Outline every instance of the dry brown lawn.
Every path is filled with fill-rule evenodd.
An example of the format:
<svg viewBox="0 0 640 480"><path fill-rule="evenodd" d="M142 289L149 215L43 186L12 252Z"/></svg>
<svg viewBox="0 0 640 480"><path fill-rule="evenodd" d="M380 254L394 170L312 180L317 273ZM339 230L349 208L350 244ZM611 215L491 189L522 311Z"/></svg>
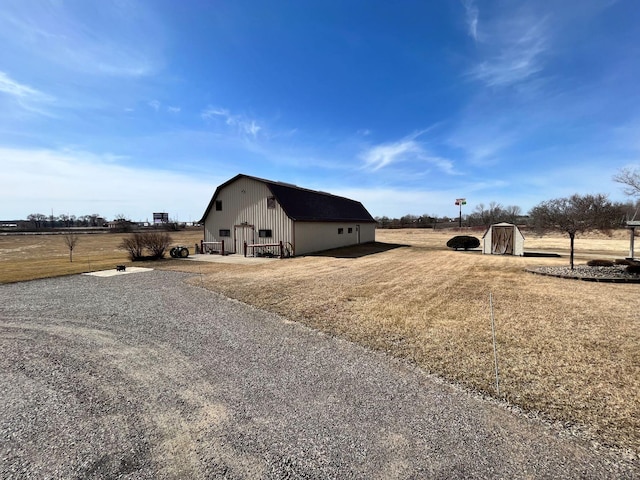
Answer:
<svg viewBox="0 0 640 480"><path fill-rule="evenodd" d="M514 405L580 430L601 443L628 449L634 456L640 454L640 316L638 305L639 284L594 283L535 275L525 272L525 267L568 264L568 237L526 234L525 251L556 251L562 258L492 256L446 249L445 243L454 233L428 230L377 230L378 245L257 264L227 264L169 260L153 266L194 272L193 284L207 288L327 332L416 363L425 370L488 395L496 396L489 301L490 292L493 298L500 377L500 397ZM611 235L592 235L576 239L576 263L585 263L588 258L620 258L628 255L628 233L622 230ZM0 238L0 264L4 266L14 261ZM34 268L29 258L42 248L22 246L28 268ZM109 269L116 259L112 242L101 254L109 256ZM84 257L98 264L100 251ZM63 244L57 256L68 255Z"/></svg>
<svg viewBox="0 0 640 480"><path fill-rule="evenodd" d="M73 262L69 262L69 250L61 234L15 235L0 235L0 284L20 281L115 268L116 264L132 265L126 252L118 247L127 234L103 233L78 234L78 241L73 252ZM174 244L185 244L194 252L192 246L202 238L202 229L170 232Z"/></svg>
<svg viewBox="0 0 640 480"><path fill-rule="evenodd" d="M489 395L496 396L489 299L492 293L497 334L501 397L514 404L593 435L600 442L640 452L640 316L638 308L640 285L595 283L534 275L524 271L525 267L568 264L569 239L558 235L541 237L528 234L524 249L562 253L562 258L537 258L482 255L476 252L449 251L444 245L452 233L423 230L378 230L377 241L401 246L373 254L348 258L349 251L270 262L266 265L191 264L185 267L201 274L193 282L263 309L271 310L315 328L412 361L431 372ZM620 231L611 236L596 235L576 239L577 264L594 257L617 259L628 255L628 232Z"/></svg>

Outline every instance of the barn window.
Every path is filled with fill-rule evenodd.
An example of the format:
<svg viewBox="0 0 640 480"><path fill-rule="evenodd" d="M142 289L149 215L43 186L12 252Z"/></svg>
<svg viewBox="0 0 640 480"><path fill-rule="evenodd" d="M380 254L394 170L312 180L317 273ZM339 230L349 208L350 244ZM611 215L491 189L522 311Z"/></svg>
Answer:
<svg viewBox="0 0 640 480"><path fill-rule="evenodd" d="M259 230L259 237L262 238L268 238L272 237L272 230L270 229L263 229Z"/></svg>
<svg viewBox="0 0 640 480"><path fill-rule="evenodd" d="M350 235L353 231L353 228L351 227L348 228L348 232Z"/></svg>
<svg viewBox="0 0 640 480"><path fill-rule="evenodd" d="M216 204L215 205L216 211L222 211L222 201L220 200L216 200Z"/></svg>
<svg viewBox="0 0 640 480"><path fill-rule="evenodd" d="M276 207L276 200L275 196L271 196L267 197L267 208L270 209L275 209Z"/></svg>
<svg viewBox="0 0 640 480"><path fill-rule="evenodd" d="M219 236L222 237L230 237L230 230L228 229L220 229L219 232Z"/></svg>
<svg viewBox="0 0 640 480"><path fill-rule="evenodd" d="M342 228L338 228L338 234L342 234L344 233L344 229Z"/></svg>

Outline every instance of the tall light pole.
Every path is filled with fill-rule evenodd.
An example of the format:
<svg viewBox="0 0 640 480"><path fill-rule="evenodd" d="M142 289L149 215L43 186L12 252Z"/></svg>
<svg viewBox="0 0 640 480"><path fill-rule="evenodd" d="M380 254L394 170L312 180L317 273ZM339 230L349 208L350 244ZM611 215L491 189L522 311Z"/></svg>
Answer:
<svg viewBox="0 0 640 480"><path fill-rule="evenodd" d="M454 204L459 206L459 228L463 227L462 226L462 215L461 211L462 209L462 205L466 205L466 203L467 203L465 198L457 198Z"/></svg>

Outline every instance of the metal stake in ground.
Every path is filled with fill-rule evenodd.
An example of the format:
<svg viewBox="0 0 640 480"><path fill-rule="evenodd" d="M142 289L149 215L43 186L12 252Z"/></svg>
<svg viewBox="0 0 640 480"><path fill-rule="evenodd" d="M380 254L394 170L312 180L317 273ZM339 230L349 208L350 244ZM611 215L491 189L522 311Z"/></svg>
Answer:
<svg viewBox="0 0 640 480"><path fill-rule="evenodd" d="M499 374L497 352L495 326L492 298L492 294L491 291L489 296L490 306L490 311L493 341L494 359L495 368L496 386L497 395L500 396L499 383Z"/></svg>

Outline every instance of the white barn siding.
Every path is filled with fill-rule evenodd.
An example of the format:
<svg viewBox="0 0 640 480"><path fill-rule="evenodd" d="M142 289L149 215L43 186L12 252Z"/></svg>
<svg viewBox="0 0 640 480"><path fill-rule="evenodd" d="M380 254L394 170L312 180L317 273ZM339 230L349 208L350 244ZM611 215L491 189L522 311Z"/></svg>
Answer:
<svg viewBox="0 0 640 480"><path fill-rule="evenodd" d="M355 223L325 222L295 222L295 254L298 255L356 244L358 234ZM342 234L337 233L342 228ZM350 227L351 233L348 232Z"/></svg>
<svg viewBox="0 0 640 480"><path fill-rule="evenodd" d="M225 241L225 251L242 253L243 241L250 243L275 243L280 240L292 243L292 223L276 200L275 208L267 208L267 198L271 196L271 192L265 184L246 177L242 177L219 191L216 201L222 201L222 211L217 211L214 203L204 225L205 233L205 241ZM262 229L272 229L272 237L260 238L258 232ZM220 237L219 230L229 230L231 237Z"/></svg>
<svg viewBox="0 0 640 480"><path fill-rule="evenodd" d="M376 224L374 223L364 223L360 225L360 243L368 243L375 242L375 238Z"/></svg>
<svg viewBox="0 0 640 480"><path fill-rule="evenodd" d="M369 223L313 222L295 222L295 254L298 255L324 250L358 244L375 242L375 224ZM341 228L343 233L338 233Z"/></svg>

